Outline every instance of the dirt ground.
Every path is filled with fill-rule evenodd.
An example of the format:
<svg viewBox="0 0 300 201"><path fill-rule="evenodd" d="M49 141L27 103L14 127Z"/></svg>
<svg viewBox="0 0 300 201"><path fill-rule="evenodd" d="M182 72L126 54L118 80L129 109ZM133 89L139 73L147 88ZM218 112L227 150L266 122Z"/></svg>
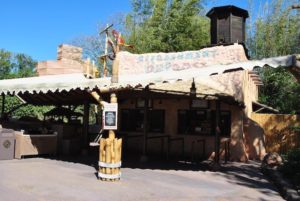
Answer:
<svg viewBox="0 0 300 201"><path fill-rule="evenodd" d="M271 200L269 201L283 200L277 192L274 186L268 182L264 176L259 172L259 164L254 162L246 163L230 163L226 164L221 172L214 172L206 171L191 165L173 166L147 165L125 165L122 169L122 179L118 182L104 182L96 179L96 174L95 164L83 163L41 158L28 158L20 160L0 161L0 200L7 201L34 201L36 200L59 201L140 201L144 200L167 201L189 200L228 201L258 200L262 201Z"/></svg>

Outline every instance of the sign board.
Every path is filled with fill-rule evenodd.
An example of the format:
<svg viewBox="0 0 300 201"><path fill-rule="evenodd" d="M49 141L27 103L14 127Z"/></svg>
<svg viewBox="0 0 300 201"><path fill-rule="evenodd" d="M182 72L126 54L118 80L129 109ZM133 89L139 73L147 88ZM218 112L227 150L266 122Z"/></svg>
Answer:
<svg viewBox="0 0 300 201"><path fill-rule="evenodd" d="M107 103L109 104L104 104L103 115L103 129L106 130L117 130L118 110L118 104L116 103Z"/></svg>
<svg viewBox="0 0 300 201"><path fill-rule="evenodd" d="M192 100L191 105L192 108L209 108L209 102L206 100L198 99L194 99L196 100Z"/></svg>
<svg viewBox="0 0 300 201"><path fill-rule="evenodd" d="M235 44L234 45L222 46L210 47L195 51L176 52L170 53L156 53L136 54L132 54L128 52L118 52L119 66L119 76L141 75L150 74L154 75L158 73L165 72L175 72L189 69L193 69L204 68L209 66L218 65L226 65L235 63L248 61L243 45Z"/></svg>

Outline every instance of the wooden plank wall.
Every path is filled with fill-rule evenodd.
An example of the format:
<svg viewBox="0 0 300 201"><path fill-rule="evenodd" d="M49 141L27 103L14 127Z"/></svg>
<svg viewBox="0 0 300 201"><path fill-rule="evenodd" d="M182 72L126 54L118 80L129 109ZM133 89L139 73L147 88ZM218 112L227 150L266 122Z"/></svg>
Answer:
<svg viewBox="0 0 300 201"><path fill-rule="evenodd" d="M262 114L252 113L251 118L254 121L262 127L265 133L265 144L267 152L277 152L281 154L285 153L289 150L296 147L300 147L300 132L297 132L291 128L294 126L300 126L300 115L295 115L273 114Z"/></svg>

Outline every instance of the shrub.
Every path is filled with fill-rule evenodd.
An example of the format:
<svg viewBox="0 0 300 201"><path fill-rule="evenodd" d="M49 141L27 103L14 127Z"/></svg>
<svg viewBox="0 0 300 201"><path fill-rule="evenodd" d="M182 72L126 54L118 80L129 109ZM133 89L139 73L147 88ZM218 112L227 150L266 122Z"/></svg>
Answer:
<svg viewBox="0 0 300 201"><path fill-rule="evenodd" d="M281 172L285 175L292 181L295 186L299 187L300 185L300 148L295 148L297 149L290 150L285 157L285 161L282 167L281 168Z"/></svg>

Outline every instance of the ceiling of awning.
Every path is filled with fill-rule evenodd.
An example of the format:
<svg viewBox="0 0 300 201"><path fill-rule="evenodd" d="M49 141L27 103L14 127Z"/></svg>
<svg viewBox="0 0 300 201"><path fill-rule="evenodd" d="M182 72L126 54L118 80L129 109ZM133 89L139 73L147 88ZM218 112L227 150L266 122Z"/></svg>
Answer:
<svg viewBox="0 0 300 201"><path fill-rule="evenodd" d="M78 89L74 89L76 90L65 91L67 90L52 92L51 91L44 93L41 92L37 93L33 93L31 94L27 92L23 93L18 93L18 96L26 102L35 105L79 105L85 103L83 102L97 103L93 97L87 91Z"/></svg>

